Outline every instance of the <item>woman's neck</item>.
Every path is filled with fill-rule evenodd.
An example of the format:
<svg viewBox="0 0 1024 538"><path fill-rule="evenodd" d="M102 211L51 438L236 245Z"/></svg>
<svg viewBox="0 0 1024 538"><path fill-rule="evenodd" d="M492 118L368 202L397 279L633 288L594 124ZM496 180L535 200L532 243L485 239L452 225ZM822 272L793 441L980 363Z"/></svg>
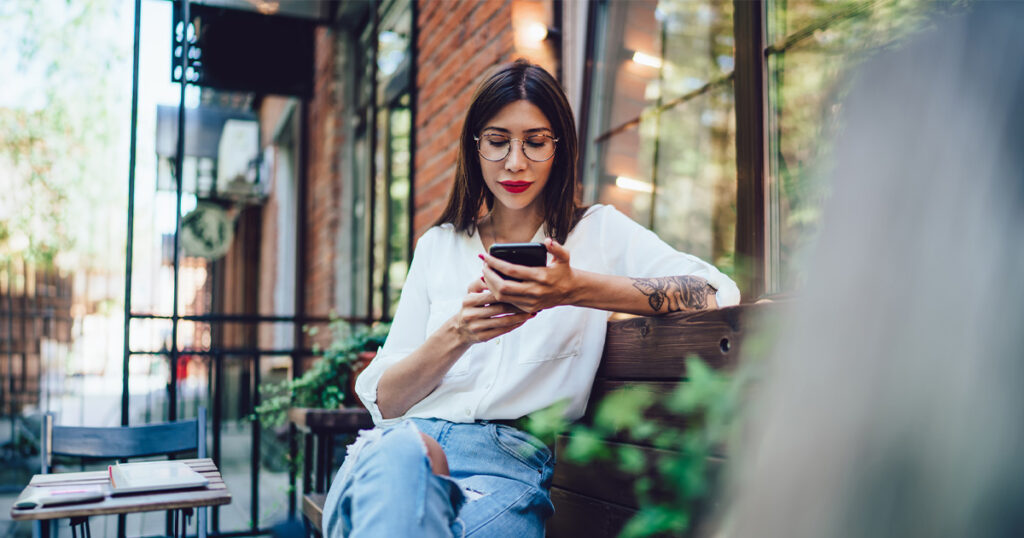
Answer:
<svg viewBox="0 0 1024 538"><path fill-rule="evenodd" d="M536 209L510 210L496 203L486 218L486 227L490 233L487 238L493 242L502 243L527 242L532 240L537 229L544 221L544 214Z"/></svg>

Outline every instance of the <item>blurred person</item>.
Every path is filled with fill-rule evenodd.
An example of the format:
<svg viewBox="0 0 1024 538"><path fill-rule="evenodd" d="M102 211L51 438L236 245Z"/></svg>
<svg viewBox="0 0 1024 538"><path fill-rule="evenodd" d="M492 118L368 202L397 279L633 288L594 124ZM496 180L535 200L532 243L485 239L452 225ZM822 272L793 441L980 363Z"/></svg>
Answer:
<svg viewBox="0 0 1024 538"><path fill-rule="evenodd" d="M350 448L325 500L323 522L327 536L543 536L545 519L553 513L549 493L555 457L541 441L518 427L517 419L564 401L568 420L583 416L603 348L610 310L649 315L737 304L740 295L735 283L710 264L677 250L609 205L582 207L577 204L577 142L572 110L558 82L540 67L521 60L502 66L485 78L471 100L459 141L459 157L449 201L437 223L420 238L387 341L356 382L356 392L372 416L377 428L364 431ZM549 264L532 268L509 263L486 254L494 243L542 242Z"/></svg>
<svg viewBox="0 0 1024 538"><path fill-rule="evenodd" d="M766 368L767 376L753 397L746 436L736 444L734 498L717 534L740 537L1017 537L1024 524L1024 167L1024 4L979 1L964 15L944 21L903 48L872 60L861 73L844 105L845 127L837 139L833 191L817 249L811 257L805 296L791 305L791 315Z"/></svg>

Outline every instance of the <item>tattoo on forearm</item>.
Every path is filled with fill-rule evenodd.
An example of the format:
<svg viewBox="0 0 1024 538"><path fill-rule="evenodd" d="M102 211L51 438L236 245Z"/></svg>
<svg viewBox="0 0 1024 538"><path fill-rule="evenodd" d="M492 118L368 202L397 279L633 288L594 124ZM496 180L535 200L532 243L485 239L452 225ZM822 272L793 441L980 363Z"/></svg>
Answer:
<svg viewBox="0 0 1024 538"><path fill-rule="evenodd" d="M672 312L684 310L702 310L708 307L708 295L715 291L704 278L693 276L674 276L668 277L633 279L633 286L647 296L649 304L654 312L661 312L664 305L666 308L665 312Z"/></svg>

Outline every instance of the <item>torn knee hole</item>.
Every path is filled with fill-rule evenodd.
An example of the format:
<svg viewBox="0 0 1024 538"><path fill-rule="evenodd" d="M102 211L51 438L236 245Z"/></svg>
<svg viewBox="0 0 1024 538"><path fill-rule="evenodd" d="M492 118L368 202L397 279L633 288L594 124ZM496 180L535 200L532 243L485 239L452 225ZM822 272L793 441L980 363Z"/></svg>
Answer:
<svg viewBox="0 0 1024 538"><path fill-rule="evenodd" d="M437 441L431 437L421 432L420 437L423 442L426 454L430 463L431 469L434 474L446 476L450 474L446 456L443 450Z"/></svg>

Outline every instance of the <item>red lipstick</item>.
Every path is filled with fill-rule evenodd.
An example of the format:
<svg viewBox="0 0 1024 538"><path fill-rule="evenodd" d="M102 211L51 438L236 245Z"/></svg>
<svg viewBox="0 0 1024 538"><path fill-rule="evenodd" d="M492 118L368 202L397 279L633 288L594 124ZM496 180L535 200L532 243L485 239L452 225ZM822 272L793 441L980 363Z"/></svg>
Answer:
<svg viewBox="0 0 1024 538"><path fill-rule="evenodd" d="M522 181L504 181L499 183L503 188L509 192L514 193L519 193L523 192L529 188L532 184L532 182Z"/></svg>

